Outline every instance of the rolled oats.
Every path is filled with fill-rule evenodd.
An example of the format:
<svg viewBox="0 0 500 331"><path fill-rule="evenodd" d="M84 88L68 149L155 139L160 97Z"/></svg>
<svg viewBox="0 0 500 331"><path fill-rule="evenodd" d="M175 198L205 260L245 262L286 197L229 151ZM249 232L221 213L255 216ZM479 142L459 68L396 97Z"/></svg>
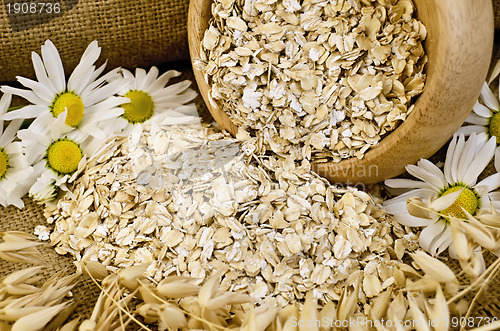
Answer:
<svg viewBox="0 0 500 331"><path fill-rule="evenodd" d="M300 1L292 0L239 0L235 1L215 0L212 5L212 17L201 44L201 59L197 60L195 67L202 71L210 88L209 101L227 113L239 130L238 137L247 140L254 135L263 146L253 151L259 155L268 150L281 155L293 155L295 160L307 159L316 162L337 161L354 156L360 158L386 134L395 128L413 110L412 99L423 91L426 76L423 72L427 59L422 45L427 33L424 25L414 17L414 6L410 0L367 0Z"/></svg>
<svg viewBox="0 0 500 331"><path fill-rule="evenodd" d="M148 264L147 275L157 282L171 275L204 278L216 271L221 272L223 289L250 294L258 303L271 295L281 307L302 298L312 289L321 302L340 298L344 287L352 283L350 275L364 271L365 277L358 285L365 301L395 283L389 251L400 251L415 238L406 235L381 211L368 194L352 188L337 188L313 173L307 160L298 166L292 156L259 156L247 151L259 149L261 142L253 138L240 143L207 127L189 126L156 129L146 126L139 140L116 138L107 144L106 148L89 161L85 174L75 181L69 192L53 206L46 207L45 216L52 222L50 239L59 254L70 254L81 262L98 261L112 272L137 264ZM40 226L37 233L42 234L46 231ZM399 236L391 232L393 225Z"/></svg>

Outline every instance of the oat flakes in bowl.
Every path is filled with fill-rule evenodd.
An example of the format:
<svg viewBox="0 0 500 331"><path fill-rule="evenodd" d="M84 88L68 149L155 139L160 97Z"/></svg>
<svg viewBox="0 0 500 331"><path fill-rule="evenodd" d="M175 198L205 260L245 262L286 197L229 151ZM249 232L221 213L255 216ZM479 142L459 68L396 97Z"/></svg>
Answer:
<svg viewBox="0 0 500 331"><path fill-rule="evenodd" d="M218 1L200 0L191 2L188 29L191 57L198 85L208 107L215 119L222 127L241 139L257 138L263 152L271 152L280 155L292 155L295 160L312 160L317 172L333 181L376 182L403 172L405 166L433 153L443 145L467 115L478 95L487 70L493 35L491 6L487 1L471 3L467 1L415 1L415 6L409 0L393 1ZM406 120L392 132L402 120Z"/></svg>

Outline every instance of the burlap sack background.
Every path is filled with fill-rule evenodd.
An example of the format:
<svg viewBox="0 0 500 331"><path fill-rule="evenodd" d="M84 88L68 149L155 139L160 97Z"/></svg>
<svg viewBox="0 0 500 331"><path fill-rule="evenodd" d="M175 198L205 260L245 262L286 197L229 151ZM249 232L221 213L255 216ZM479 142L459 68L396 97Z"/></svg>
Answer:
<svg viewBox="0 0 500 331"><path fill-rule="evenodd" d="M103 49L102 59L108 59L109 68L116 66L130 67L155 65L188 57L185 24L186 24L188 0L160 0L114 1L67 0L63 3L70 8L65 15L29 29L14 32L10 24L9 17L5 14L6 6L0 7L0 81L13 80L15 75L29 76L32 70L30 51L40 51L40 45L48 38L52 39L60 51L67 73L78 63L81 54L91 40L98 39ZM33 233L35 226L46 223L43 214L43 208L26 197L26 208L20 210L14 207L4 208L0 206L0 231L17 230ZM471 315L475 317L481 316L500 317L500 277L496 276L482 294ZM88 279L83 278L73 292L79 305L73 316L77 316L84 319L89 317L99 294L98 288ZM43 252L47 260L45 275L51 275L57 271L74 272L73 257L58 255L52 248L46 247ZM184 72L180 79L190 79L196 88L192 71L189 61L166 63L161 70L174 69ZM26 266L0 260L0 277ZM197 100L200 115L206 122L210 122L211 118L200 96ZM496 26L500 29L500 0L493 0L496 8ZM500 41L497 32L493 63L500 59L498 48ZM432 161L444 160L446 146L434 156ZM461 269L457 262L451 261L450 265L458 273ZM486 260L488 265L494 261L495 257L487 255ZM100 32L97 26L105 27L109 32ZM76 13L84 14L85 20ZM64 28L59 24L66 24Z"/></svg>
<svg viewBox="0 0 500 331"><path fill-rule="evenodd" d="M40 47L46 39L51 39L60 51L66 71L70 73L78 63L82 53L91 41L98 40L102 50L101 59L108 59L108 68L120 66L129 68L144 67L189 58L186 25L189 0L45 0L44 3L51 3L53 8L58 2L61 9L60 13L14 14L14 4L22 2L13 0L0 1L0 81L15 81L15 76L21 74L26 77L33 77L34 73L31 60L31 51L40 52ZM10 7L11 14L7 13ZM40 1L30 1L36 3Z"/></svg>

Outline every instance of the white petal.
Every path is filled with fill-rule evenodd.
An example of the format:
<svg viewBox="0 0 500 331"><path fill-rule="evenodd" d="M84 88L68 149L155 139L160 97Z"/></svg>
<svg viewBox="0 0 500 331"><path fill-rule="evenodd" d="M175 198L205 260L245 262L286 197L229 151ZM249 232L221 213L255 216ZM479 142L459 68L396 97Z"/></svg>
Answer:
<svg viewBox="0 0 500 331"><path fill-rule="evenodd" d="M196 107L183 106L170 111L164 112L154 116L150 121L157 123L162 126L170 125L193 124L199 124L199 127L202 128L200 118L197 113Z"/></svg>
<svg viewBox="0 0 500 331"><path fill-rule="evenodd" d="M66 83L64 71L61 59L59 54L56 48L53 43L48 39L42 47L42 56L43 62L49 78L52 82L56 90L60 91L64 91L66 88Z"/></svg>
<svg viewBox="0 0 500 331"><path fill-rule="evenodd" d="M159 73L158 69L154 66L152 67L151 67L149 71L144 78L142 82L138 88L140 90L148 92L148 91L150 87L154 82L157 78Z"/></svg>
<svg viewBox="0 0 500 331"><path fill-rule="evenodd" d="M456 134L462 134L466 136L468 136L474 133L478 134L481 133L487 133L486 128L485 126L473 125L467 125L459 128L456 132Z"/></svg>
<svg viewBox="0 0 500 331"><path fill-rule="evenodd" d="M85 121L82 121L82 123L79 127L91 125L95 126L101 122L106 121L111 119L115 119L122 115L124 111L123 108L113 108L109 109L109 108L102 111L95 111L87 115Z"/></svg>
<svg viewBox="0 0 500 331"><path fill-rule="evenodd" d="M464 178L464 177L471 163L475 156L476 148L477 144L476 143L476 134L471 134L471 135L465 144L463 149L459 157L457 165L457 179Z"/></svg>
<svg viewBox="0 0 500 331"><path fill-rule="evenodd" d="M497 99L495 97L492 92L489 88L486 82L483 85L481 92L481 97L484 102L490 109L495 110L499 110L500 106Z"/></svg>
<svg viewBox="0 0 500 331"><path fill-rule="evenodd" d="M61 91L56 89L51 81L48 77L42 60L40 56L36 53L32 51L32 60L36 76L41 85L43 86L51 92L54 96Z"/></svg>
<svg viewBox="0 0 500 331"><path fill-rule="evenodd" d="M86 109L87 113L90 114L96 112L105 112L109 110L119 106L122 104L129 103L130 99L129 98L121 97L110 97L102 101L87 108ZM124 109L120 107L121 112L123 113ZM119 116L122 114L118 115Z"/></svg>
<svg viewBox="0 0 500 331"><path fill-rule="evenodd" d="M160 76L150 88L150 89L154 91L164 87L168 82L171 78L180 76L181 74L180 72L173 70L169 70Z"/></svg>
<svg viewBox="0 0 500 331"><path fill-rule="evenodd" d="M433 187L432 185L426 182L408 179L396 178L394 179L388 179L384 181L384 185L394 188L429 188Z"/></svg>
<svg viewBox="0 0 500 331"><path fill-rule="evenodd" d="M84 126L80 126L79 129L80 131L89 135L97 139L99 139L103 140L107 138L104 132L100 128L95 125L82 125Z"/></svg>
<svg viewBox="0 0 500 331"><path fill-rule="evenodd" d="M411 215L407 214L395 214L397 215L393 215L396 221L402 225L412 227L416 227L429 226L436 222L435 220L422 218L415 217Z"/></svg>
<svg viewBox="0 0 500 331"><path fill-rule="evenodd" d="M66 119L67 115L67 111L65 109L65 111L60 114L59 114L58 118L54 121L50 129L50 135L52 139L52 140L56 140L60 138L65 134L74 130L72 127L65 124Z"/></svg>
<svg viewBox="0 0 500 331"><path fill-rule="evenodd" d="M500 185L500 173L496 173L490 176L489 176L481 181L475 186L478 187L486 187L487 192L490 192L497 189Z"/></svg>
<svg viewBox="0 0 500 331"><path fill-rule="evenodd" d="M495 157L494 162L495 170L498 172L500 172L500 148L497 147L495 150Z"/></svg>
<svg viewBox="0 0 500 331"><path fill-rule="evenodd" d="M461 194L463 190L463 188L459 190L442 196L435 200L430 203L429 207L434 210L437 211L441 211L446 209L452 205Z"/></svg>
<svg viewBox="0 0 500 331"><path fill-rule="evenodd" d="M68 90L73 92L77 95L81 97L84 90L92 83L94 74L93 69L91 66L88 70L84 71L79 74L74 72L71 77L75 78L74 80L70 81L71 83L71 87L68 82Z"/></svg>
<svg viewBox="0 0 500 331"><path fill-rule="evenodd" d="M459 178L459 180L466 184L471 185L475 184L479 175L485 168L491 160L494 155L496 147L496 138L492 137L480 150L476 155L474 160L472 161L465 174L463 178Z"/></svg>
<svg viewBox="0 0 500 331"><path fill-rule="evenodd" d="M12 95L10 94L4 94L0 100L0 134L2 134L4 126L4 120L3 118L4 116L8 111L11 104Z"/></svg>
<svg viewBox="0 0 500 331"><path fill-rule="evenodd" d="M421 179L421 180L433 185L437 190L439 190L443 188L443 183L442 178L438 177L424 169L420 167L413 165L407 165L406 168L407 172L417 178Z"/></svg>
<svg viewBox="0 0 500 331"><path fill-rule="evenodd" d="M435 222L435 223L428 226L425 229L424 228L420 234L419 241L421 247L426 251L430 253L430 251L432 243L439 239L440 235L441 236L445 226L444 222L441 220L439 220Z"/></svg>
<svg viewBox="0 0 500 331"><path fill-rule="evenodd" d="M467 117L466 122L473 124L482 126L486 126L488 123L488 118L481 117L474 113L472 113Z"/></svg>
<svg viewBox="0 0 500 331"><path fill-rule="evenodd" d="M99 57L101 49L98 45L97 41L94 41L89 44L81 58L80 62L75 68L68 81L68 88L71 90L77 90L81 91L84 87L80 79L85 76L88 71L94 71L93 65Z"/></svg>
<svg viewBox="0 0 500 331"><path fill-rule="evenodd" d="M21 84L30 89L41 99L48 103L52 102L56 95L57 94L54 94L52 90L43 85L38 82L22 77L18 76L17 79Z"/></svg>
<svg viewBox="0 0 500 331"><path fill-rule="evenodd" d="M13 141L15 137L17 132L21 126L23 122L23 119L19 119L11 122L4 132L2 134L0 138L0 147L5 147L5 146Z"/></svg>
<svg viewBox="0 0 500 331"><path fill-rule="evenodd" d="M1 90L2 90L3 93L7 93L20 96L27 100L31 103L37 105L44 105L46 101L44 101L37 96L33 91L16 88L8 86L2 86Z"/></svg>
<svg viewBox="0 0 500 331"><path fill-rule="evenodd" d="M103 101L119 92L127 82L119 80L116 80L106 85L96 89L87 95L82 94L82 98L86 108L90 106Z"/></svg>
<svg viewBox="0 0 500 331"><path fill-rule="evenodd" d="M457 142L457 135L454 135L448 147L446 157L445 159L444 170L445 177L448 183L453 183L455 182L452 176L452 170L451 172L453 155Z"/></svg>
<svg viewBox="0 0 500 331"><path fill-rule="evenodd" d="M473 109L474 113L481 117L486 118L490 118L492 115L492 111L487 107L481 104L477 101L473 107Z"/></svg>
<svg viewBox="0 0 500 331"><path fill-rule="evenodd" d="M445 187L449 183L447 183L443 173L437 166L430 161L426 159L422 159L416 164L420 167L424 169L435 176L435 177L440 179L441 181L441 185L439 186Z"/></svg>
<svg viewBox="0 0 500 331"><path fill-rule="evenodd" d="M383 205L383 209L387 212L394 215L397 214L408 214L407 206L406 203L406 199L397 197L398 198L395 198L390 200L384 201Z"/></svg>
<svg viewBox="0 0 500 331"><path fill-rule="evenodd" d="M459 161L465 146L465 137L462 135L458 136L458 140L454 150L451 156L451 175L453 179L454 180L450 183L455 183L461 180L458 176Z"/></svg>
<svg viewBox="0 0 500 331"><path fill-rule="evenodd" d="M452 241L451 230L446 226L442 233L437 237L435 241L432 242L429 248L429 253L434 256L436 256L440 254L451 245Z"/></svg>
<svg viewBox="0 0 500 331"><path fill-rule="evenodd" d="M49 112L49 110L42 106L34 105L29 105L19 109L6 113L4 119L6 120L21 119L25 119L34 118L39 116L47 112Z"/></svg>
<svg viewBox="0 0 500 331"><path fill-rule="evenodd" d="M404 200L406 204L406 199L412 197L416 197L425 200L436 196L439 191L434 188L430 189L426 188L418 188L420 189L415 189L404 193L392 199L391 199L384 201L384 204L389 204L393 202L394 201L400 200Z"/></svg>
<svg viewBox="0 0 500 331"><path fill-rule="evenodd" d="M146 77L146 72L144 69L140 68L136 68L135 75L135 84L134 89L139 90L144 90L140 87L143 85L144 78Z"/></svg>

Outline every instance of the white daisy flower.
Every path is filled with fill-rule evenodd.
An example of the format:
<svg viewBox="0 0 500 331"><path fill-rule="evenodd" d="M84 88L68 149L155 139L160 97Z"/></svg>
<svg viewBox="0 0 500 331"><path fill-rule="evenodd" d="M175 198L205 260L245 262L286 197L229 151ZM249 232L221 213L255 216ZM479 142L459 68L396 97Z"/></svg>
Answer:
<svg viewBox="0 0 500 331"><path fill-rule="evenodd" d="M24 204L21 198L27 193L30 186L34 181L33 174L33 169L29 163L24 153L24 149L20 141L15 141L17 130L21 127L23 120L15 120L10 123L4 131L4 117L10 105L11 99L11 95L5 93L0 100L0 205L5 206L13 205L19 208L23 208Z"/></svg>
<svg viewBox="0 0 500 331"><path fill-rule="evenodd" d="M123 88L124 81L113 78L120 77L117 69L98 78L104 70L105 64L97 69L94 64L97 60L101 50L96 41L92 42L85 51L80 61L67 81L66 80L63 65L57 49L51 41L47 40L41 48L41 58L36 52L31 53L37 81L17 76L18 81L29 90L4 86L0 89L5 93L9 93L20 96L27 100L32 104L17 110L10 112L4 116L6 120L35 118L31 126L47 130L51 130L56 118L66 111L67 115L65 123L67 126L65 131L77 130L100 139L104 139L105 135L102 129L106 124L115 119L123 113L123 109L117 106L129 101L127 98L113 96Z"/></svg>
<svg viewBox="0 0 500 331"><path fill-rule="evenodd" d="M118 94L131 100L121 105L124 111L123 115L118 120L114 121L114 125L109 127L110 133L122 131L127 134L131 132L134 127L136 134L140 135L142 131L140 128L144 122L150 121L160 126L179 124L186 124L200 121L195 104L186 104L194 99L197 95L196 91L189 88L191 82L187 80L166 86L170 79L182 74L174 70L170 70L158 77L159 72L156 67L152 67L147 74L145 69L137 68L134 76L129 70L121 69L126 85Z"/></svg>
<svg viewBox="0 0 500 331"><path fill-rule="evenodd" d="M57 195L57 188L67 189L64 184L73 182L81 172L86 164L87 159L95 153L104 141L91 136L87 136L76 130L72 131L68 133L64 133L64 123L66 120L66 111L59 116L54 124L53 136L49 135L38 127L30 127L17 133L19 137L30 146L28 152L30 157L28 160L34 163L33 167L36 177L36 181L29 190L29 195L39 202L44 202L52 200Z"/></svg>
<svg viewBox="0 0 500 331"><path fill-rule="evenodd" d="M428 160L422 159L415 165L407 165L406 171L420 180L400 179L390 179L385 181L386 185L393 188L412 189L399 196L384 202L384 208L402 225L413 227L425 227L420 234L419 242L421 247L433 255L438 255L452 244L452 237L447 216L453 216L460 219L467 219L466 211L474 216L481 211L489 211L492 204L496 208L500 207L500 197L492 191L497 189L500 185L500 173L488 177L477 183L478 176L486 167L494 155L496 143L495 138L491 137L485 144L478 144L476 135L474 132L466 142L464 135L454 136L449 145L444 166L444 172ZM431 218L422 218L413 216L408 213L406 202L411 197L420 198L431 209L440 213L431 213ZM450 247L454 252L454 246Z"/></svg>
<svg viewBox="0 0 500 331"><path fill-rule="evenodd" d="M486 82L483 85L480 95L480 100L476 101L471 114L467 117L463 126L457 130L457 134L469 135L476 132L479 141L485 141L492 137L496 137L497 146L500 146L500 104ZM500 170L500 148L497 148L495 155L495 167Z"/></svg>

